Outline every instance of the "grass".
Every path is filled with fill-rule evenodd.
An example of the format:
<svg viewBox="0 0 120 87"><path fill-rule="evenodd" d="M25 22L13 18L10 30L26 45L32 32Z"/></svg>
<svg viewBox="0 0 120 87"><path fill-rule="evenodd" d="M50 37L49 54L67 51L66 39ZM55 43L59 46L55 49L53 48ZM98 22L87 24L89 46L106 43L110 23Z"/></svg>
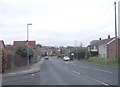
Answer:
<svg viewBox="0 0 120 87"><path fill-rule="evenodd" d="M116 68L120 68L120 61L118 65L118 60L114 59L110 59L98 58L90 58L85 61L85 62L89 64L97 64L101 65L108 66Z"/></svg>

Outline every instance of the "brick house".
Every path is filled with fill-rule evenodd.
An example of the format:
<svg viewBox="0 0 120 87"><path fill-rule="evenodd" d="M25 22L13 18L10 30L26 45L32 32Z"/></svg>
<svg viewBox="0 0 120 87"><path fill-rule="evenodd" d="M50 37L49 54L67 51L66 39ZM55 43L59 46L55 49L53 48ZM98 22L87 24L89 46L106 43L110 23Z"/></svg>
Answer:
<svg viewBox="0 0 120 87"><path fill-rule="evenodd" d="M28 60L29 62L29 64L35 63L37 60L35 49L36 49L36 42L34 41L14 41L13 44L13 48L15 48L19 46L24 45L30 48L31 48L35 55L32 56L34 57L29 57L29 59L27 58L22 58L18 55L16 53L15 58L15 64L18 66L24 66L28 64Z"/></svg>
<svg viewBox="0 0 120 87"><path fill-rule="evenodd" d="M15 48L19 46L24 45L32 49L35 54L36 52L35 53L36 46L36 42L34 41L14 41L13 46Z"/></svg>
<svg viewBox="0 0 120 87"><path fill-rule="evenodd" d="M36 47L36 42L34 41L14 41L13 45L14 47L14 48L21 45L25 45L33 49L37 48Z"/></svg>
<svg viewBox="0 0 120 87"><path fill-rule="evenodd" d="M111 39L109 35L108 38L109 39L103 39L102 41L101 37L99 40L92 41L90 44L89 46L88 44L88 51L93 52L98 52L98 56L101 58L110 58L108 59L116 58L117 53L116 55L117 51L116 53L116 41L119 41L117 40L119 39L112 38ZM118 43L119 43L120 42L118 42ZM117 48L118 50L118 47Z"/></svg>

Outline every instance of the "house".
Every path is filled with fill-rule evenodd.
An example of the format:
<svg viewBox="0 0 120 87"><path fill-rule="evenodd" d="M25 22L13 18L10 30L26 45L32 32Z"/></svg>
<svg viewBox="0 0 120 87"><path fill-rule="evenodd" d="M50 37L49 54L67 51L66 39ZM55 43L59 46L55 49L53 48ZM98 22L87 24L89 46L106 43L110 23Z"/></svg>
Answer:
<svg viewBox="0 0 120 87"><path fill-rule="evenodd" d="M23 58L16 54L15 54L14 58L15 56L15 64L18 66L24 66L28 64L31 64L37 62L37 55L35 51L36 47L36 42L34 41L14 41L13 44L13 48L15 48L19 46L24 45L30 48L31 48L34 53L34 55L30 56L30 54L28 58ZM30 50L30 52L31 52L31 51Z"/></svg>
<svg viewBox="0 0 120 87"><path fill-rule="evenodd" d="M108 39L102 39L100 38L99 40L95 40L90 43L90 45L88 45L88 51L94 54L95 53L99 53L95 55L97 55L101 58L107 58L111 59L112 58L116 58L117 53L116 55L117 51L115 50L119 48L117 47L116 49L116 41L118 41L118 39L113 38L115 37L111 38L110 37L108 34Z"/></svg>
<svg viewBox="0 0 120 87"><path fill-rule="evenodd" d="M43 46L40 48L42 52L43 57L44 56L52 56L56 54L56 47L48 46Z"/></svg>
<svg viewBox="0 0 120 87"><path fill-rule="evenodd" d="M15 49L17 46L24 45L25 45L33 49L37 48L36 47L36 42L34 41L14 41L13 45Z"/></svg>
<svg viewBox="0 0 120 87"><path fill-rule="evenodd" d="M37 53L35 52L36 46L36 42L34 41L14 41L13 44L13 48L15 48L19 46L24 45L32 49L35 54Z"/></svg>

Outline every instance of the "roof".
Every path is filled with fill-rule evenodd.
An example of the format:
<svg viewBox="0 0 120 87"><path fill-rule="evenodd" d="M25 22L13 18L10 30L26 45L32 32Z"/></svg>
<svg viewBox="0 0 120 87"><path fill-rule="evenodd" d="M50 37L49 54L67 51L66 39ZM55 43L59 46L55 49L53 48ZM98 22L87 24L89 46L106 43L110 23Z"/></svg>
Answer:
<svg viewBox="0 0 120 87"><path fill-rule="evenodd" d="M88 47L91 46L98 46L104 44L106 44L113 40L115 38L111 38L109 39L97 40L92 40L94 41L90 42L90 46L89 44Z"/></svg>
<svg viewBox="0 0 120 87"><path fill-rule="evenodd" d="M3 45L5 49L5 45L3 40L0 40L0 45Z"/></svg>
<svg viewBox="0 0 120 87"><path fill-rule="evenodd" d="M36 49L36 42L34 41L14 41L13 46L16 47L21 45L25 45L29 47L34 49L35 47Z"/></svg>

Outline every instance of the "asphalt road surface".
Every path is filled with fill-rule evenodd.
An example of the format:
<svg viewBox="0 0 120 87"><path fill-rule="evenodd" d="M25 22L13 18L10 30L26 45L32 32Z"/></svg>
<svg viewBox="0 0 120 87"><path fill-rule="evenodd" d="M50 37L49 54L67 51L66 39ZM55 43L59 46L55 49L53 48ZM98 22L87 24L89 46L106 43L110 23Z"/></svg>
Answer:
<svg viewBox="0 0 120 87"><path fill-rule="evenodd" d="M35 73L31 74L29 74L21 76L17 76L13 77L3 78L3 85L107 85L105 86L114 85L118 85L118 69L116 68L105 67L97 65L85 64L79 61L64 61L61 59L56 58L58 57L52 57L47 60L43 60L45 61L42 63L40 72Z"/></svg>

